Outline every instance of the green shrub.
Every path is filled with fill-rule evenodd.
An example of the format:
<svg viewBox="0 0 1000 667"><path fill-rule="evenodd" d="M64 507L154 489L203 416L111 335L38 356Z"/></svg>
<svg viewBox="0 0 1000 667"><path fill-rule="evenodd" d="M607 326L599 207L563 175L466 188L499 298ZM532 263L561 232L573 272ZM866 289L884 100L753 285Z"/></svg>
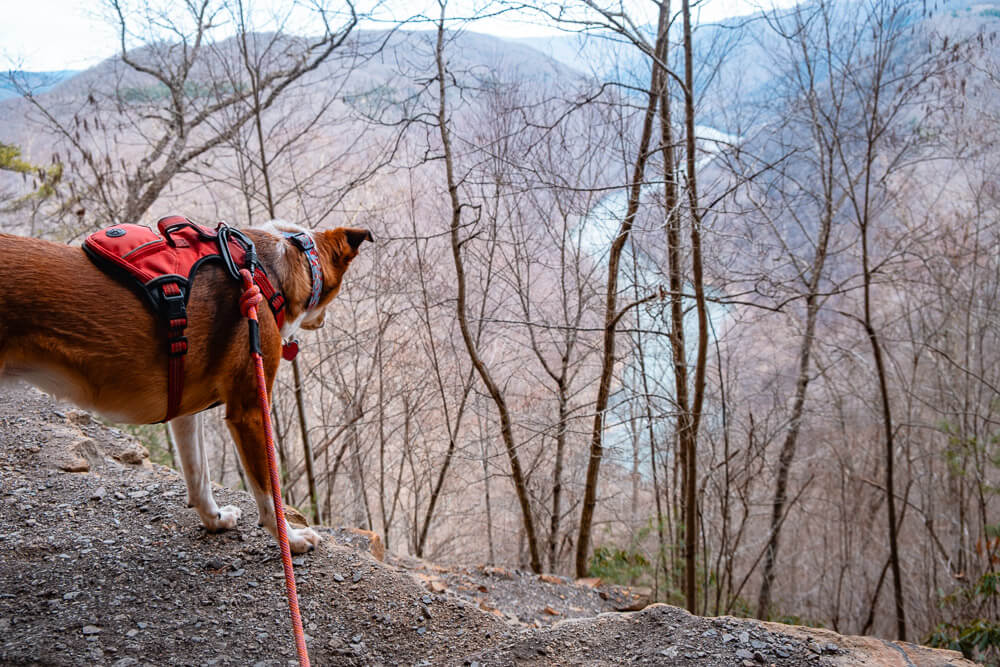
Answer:
<svg viewBox="0 0 1000 667"><path fill-rule="evenodd" d="M634 550L627 550L612 546L602 546L595 549L589 564L589 573L606 581L620 585L628 585L633 584L649 573L651 562L641 553Z"/></svg>
<svg viewBox="0 0 1000 667"><path fill-rule="evenodd" d="M1000 609L1000 573L991 570L955 593L943 599L942 606L958 608L961 620L940 623L927 640L927 645L959 651L967 658L992 667L1000 666L1000 621L996 620ZM991 532L996 532L1000 526L990 526ZM1000 537L996 541L1000 547Z"/></svg>

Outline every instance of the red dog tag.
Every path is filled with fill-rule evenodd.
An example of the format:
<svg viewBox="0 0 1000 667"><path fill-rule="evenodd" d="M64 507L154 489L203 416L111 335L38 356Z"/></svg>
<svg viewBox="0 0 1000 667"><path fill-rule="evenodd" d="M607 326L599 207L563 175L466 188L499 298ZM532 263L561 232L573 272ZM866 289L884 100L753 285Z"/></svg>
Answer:
<svg viewBox="0 0 1000 667"><path fill-rule="evenodd" d="M287 361L292 361L297 356L299 349L298 341L294 339L283 344L282 351L283 358Z"/></svg>

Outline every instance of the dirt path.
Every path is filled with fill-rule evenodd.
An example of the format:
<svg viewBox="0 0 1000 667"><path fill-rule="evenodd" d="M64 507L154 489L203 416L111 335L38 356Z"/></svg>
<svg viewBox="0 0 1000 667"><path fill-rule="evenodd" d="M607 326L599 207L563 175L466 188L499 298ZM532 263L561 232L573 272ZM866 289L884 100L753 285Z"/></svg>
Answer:
<svg viewBox="0 0 1000 667"><path fill-rule="evenodd" d="M194 512L185 508L185 488L178 473L149 463L143 448L128 435L105 427L29 388L0 386L0 664L109 665L283 665L294 659L277 548L255 521L256 510L247 493L217 488L220 504L236 504L244 510L241 528L219 536L204 533ZM296 560L300 600L314 665L422 664L495 665L532 664L792 665L836 664L967 665L953 653L730 618L702 619L659 604L637 613L592 615L621 605L624 598L512 571L450 570L429 573L420 562L379 563L366 552L330 539L317 552ZM546 617L557 623L549 629L532 627Z"/></svg>

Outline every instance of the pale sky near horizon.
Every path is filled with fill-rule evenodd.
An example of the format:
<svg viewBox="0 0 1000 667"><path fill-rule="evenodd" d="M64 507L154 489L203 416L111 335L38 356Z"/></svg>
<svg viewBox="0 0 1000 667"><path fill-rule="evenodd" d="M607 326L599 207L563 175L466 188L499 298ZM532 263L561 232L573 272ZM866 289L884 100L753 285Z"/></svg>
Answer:
<svg viewBox="0 0 1000 667"><path fill-rule="evenodd" d="M118 51L117 37L108 19L102 17L96 3L85 3L78 0L32 0L17 3L7 1L0 27L0 69L21 69L33 71L71 70L88 68ZM503 37L531 37L558 34L558 30L525 16L519 20L512 12L502 18L477 21L470 29ZM716 21L726 17L744 15L775 4L775 0L704 0L700 5L700 19L705 22ZM639 17L653 4L636 0L624 0L629 6L634 3ZM414 2L410 0L405 5L407 13L415 13L412 7L427 3L429 11L437 2ZM795 0L777 0L777 4L790 6ZM274 0L275 4L288 4L288 0Z"/></svg>

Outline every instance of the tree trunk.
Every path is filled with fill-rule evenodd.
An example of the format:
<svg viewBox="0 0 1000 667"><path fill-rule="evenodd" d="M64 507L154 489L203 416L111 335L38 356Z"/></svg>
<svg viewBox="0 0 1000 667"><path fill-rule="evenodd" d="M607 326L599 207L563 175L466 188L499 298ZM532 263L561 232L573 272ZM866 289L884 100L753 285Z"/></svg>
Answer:
<svg viewBox="0 0 1000 667"><path fill-rule="evenodd" d="M691 221L691 252L692 274L698 321L698 346L696 354L694 393L686 433L687 445L685 487L685 594L688 611L695 613L696 596L697 512L697 443L704 395L708 340L707 308L704 293L701 244L701 226L702 216L699 208L697 184L692 31L689 0L682 0L684 32L686 157L687 187Z"/></svg>
<svg viewBox="0 0 1000 667"><path fill-rule="evenodd" d="M576 577L581 578L587 575L593 517L596 505L598 478L603 452L604 419L610 393L610 385L614 364L615 336L618 317L617 308L618 273L621 254L638 211L646 164L650 153L649 148L657 105L660 68L653 66L640 140L629 188L629 196L625 215L610 249L608 261L608 274L604 317L602 362L591 439L590 449L576 550L575 567ZM662 8L655 52L657 57L663 59L666 40Z"/></svg>
<svg viewBox="0 0 1000 667"><path fill-rule="evenodd" d="M312 513L312 523L321 523L321 516L320 501L314 471L314 464L306 417L306 411L299 365L297 356L292 362L293 374L295 386L295 394L306 469L309 494Z"/></svg>
<svg viewBox="0 0 1000 667"><path fill-rule="evenodd" d="M456 272L457 303L456 309L463 340L472 363L496 405L500 418L501 434L511 466L511 474L522 515L522 522L530 556L530 566L535 573L543 571L526 482L514 440L512 424L505 398L480 357L468 325L466 309L466 286L459 234L463 206L459 200L450 135L447 123L446 95L447 91L444 58L444 39L445 5L442 1L435 54L439 92L438 124L442 142L448 187L452 211L450 231L453 258Z"/></svg>
<svg viewBox="0 0 1000 667"><path fill-rule="evenodd" d="M563 465L566 438L568 414L568 400L566 394L565 382L561 381L559 387L559 416L555 458L553 473L553 490L548 547L549 570L553 572L557 571L557 562L558 540L561 516L561 500ZM562 376L565 377L565 368Z"/></svg>
<svg viewBox="0 0 1000 667"><path fill-rule="evenodd" d="M876 143L883 128L879 128L880 96L883 84L880 68L876 74L872 89L873 97L872 106L867 123L867 151L865 163L863 199L858 221L861 234L862 256L864 327L870 342L877 373L882 408L885 439L885 485L888 535L894 592L897 638L902 641L906 641L906 622L897 539L897 515L895 505L894 480L894 434L886 373L880 341L873 323L871 308L871 290L872 274L868 247L869 236L872 172L876 157Z"/></svg>
<svg viewBox="0 0 1000 667"><path fill-rule="evenodd" d="M885 474L887 522L893 583L897 634L899 640L906 641L906 630L905 609L902 588L897 535L897 517L895 505L894 480L894 436L886 373L879 338L871 320L870 303L870 289L871 275L868 264L867 241L867 223L862 233L864 285L864 326L870 342L877 372L883 416L885 439Z"/></svg>
<svg viewBox="0 0 1000 667"><path fill-rule="evenodd" d="M796 448L809 381L810 358L815 335L815 325L820 306L818 291L826 256L832 223L833 208L831 187L833 174L828 172L826 176L826 209L821 219L820 236L812 264L806 304L806 325L799 351L799 366L795 393L788 428L779 457L779 464L772 509L771 524L756 614L758 618L768 619L771 603L771 591L775 574L775 566L783 515L786 509L788 477Z"/></svg>

